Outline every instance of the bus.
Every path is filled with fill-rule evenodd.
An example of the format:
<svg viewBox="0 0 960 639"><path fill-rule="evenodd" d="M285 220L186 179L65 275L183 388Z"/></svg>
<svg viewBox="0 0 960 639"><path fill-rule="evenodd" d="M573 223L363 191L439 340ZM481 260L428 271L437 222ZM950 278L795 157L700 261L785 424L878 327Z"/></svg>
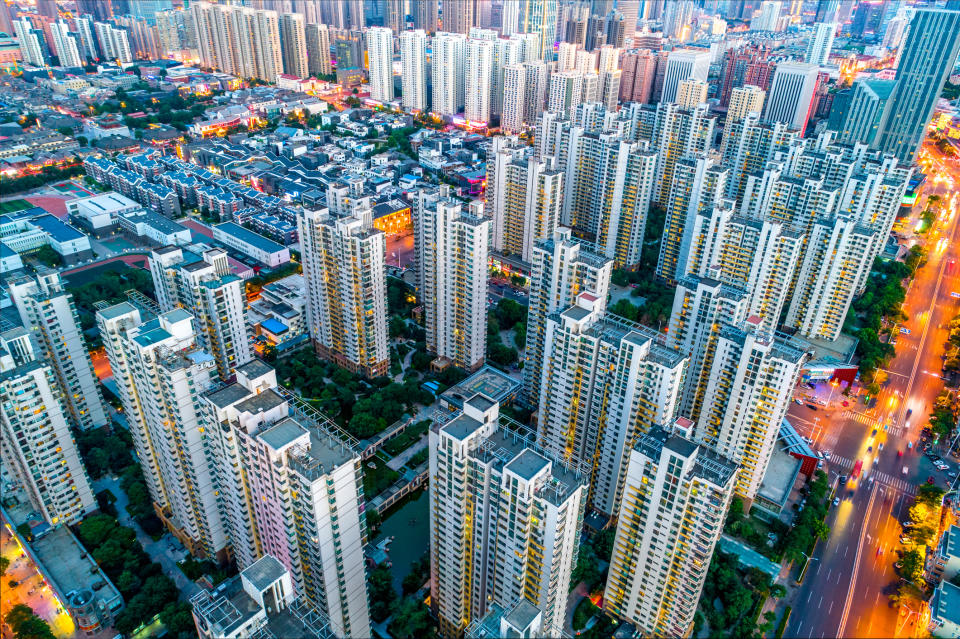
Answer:
<svg viewBox="0 0 960 639"><path fill-rule="evenodd" d="M858 460L853 468L852 473L851 471L850 479L853 480L857 478L862 470L863 462L862 460Z"/></svg>

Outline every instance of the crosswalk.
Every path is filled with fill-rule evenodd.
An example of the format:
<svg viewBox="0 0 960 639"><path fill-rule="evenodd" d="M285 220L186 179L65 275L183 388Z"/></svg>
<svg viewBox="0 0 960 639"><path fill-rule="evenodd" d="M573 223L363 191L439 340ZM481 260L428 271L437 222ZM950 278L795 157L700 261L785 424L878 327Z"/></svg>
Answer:
<svg viewBox="0 0 960 639"><path fill-rule="evenodd" d="M871 468L864 467L863 472L865 477L873 476L875 481L883 486L908 495L913 495L917 492L915 486L906 480L881 471L873 472ZM831 455L831 459L827 463L832 471L843 473L849 472L855 466L855 460L850 459L839 455Z"/></svg>
<svg viewBox="0 0 960 639"><path fill-rule="evenodd" d="M852 410L845 410L837 416L842 419L849 419L866 426L882 429L882 423L876 417L869 414ZM886 431L888 435L900 437L904 431L902 425L889 425Z"/></svg>

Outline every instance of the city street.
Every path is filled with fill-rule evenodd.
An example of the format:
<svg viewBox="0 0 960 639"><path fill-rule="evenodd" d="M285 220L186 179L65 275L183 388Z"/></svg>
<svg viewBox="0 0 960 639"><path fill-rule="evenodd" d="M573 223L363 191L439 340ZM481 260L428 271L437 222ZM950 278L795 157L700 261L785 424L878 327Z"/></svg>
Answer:
<svg viewBox="0 0 960 639"><path fill-rule="evenodd" d="M871 637L913 636L926 630L916 628L917 614L892 607L887 596L896 590L898 579L892 564L897 560L899 534L917 484L931 479L944 486L948 477L917 451L919 432L928 419L933 402L943 385L940 374L948 323L958 311L958 301L950 293L960 290L955 264L960 257L960 235L956 214L946 214L924 243L929 249L929 262L920 270L907 293L904 310L908 318L896 343L897 354L888 367L889 381L871 409L836 392L830 406L815 411L793 403L789 417L802 434L812 437L814 450L831 451L826 467L833 483L840 475L849 475L858 460L863 462L861 478L851 479L836 492L843 500L829 515L830 538L817 546L808 574L796 597L797 602L785 636L816 638L846 636ZM954 193L945 180L928 184L920 200L936 193L947 199ZM954 180L960 179L960 167L951 166ZM953 468L957 460L947 459Z"/></svg>

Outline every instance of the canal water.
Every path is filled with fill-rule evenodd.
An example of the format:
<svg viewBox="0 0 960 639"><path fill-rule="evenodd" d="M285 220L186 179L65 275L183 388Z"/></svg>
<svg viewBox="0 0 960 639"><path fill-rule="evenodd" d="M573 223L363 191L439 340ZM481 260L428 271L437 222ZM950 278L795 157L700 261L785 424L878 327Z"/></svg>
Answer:
<svg viewBox="0 0 960 639"><path fill-rule="evenodd" d="M371 543L377 544L386 537L393 536L393 541L389 546L388 559L392 564L390 570L398 596L401 592L401 583L410 570L410 565L428 551L429 543L429 498L426 490L419 490L412 496L397 510L391 512L381 526L380 533Z"/></svg>

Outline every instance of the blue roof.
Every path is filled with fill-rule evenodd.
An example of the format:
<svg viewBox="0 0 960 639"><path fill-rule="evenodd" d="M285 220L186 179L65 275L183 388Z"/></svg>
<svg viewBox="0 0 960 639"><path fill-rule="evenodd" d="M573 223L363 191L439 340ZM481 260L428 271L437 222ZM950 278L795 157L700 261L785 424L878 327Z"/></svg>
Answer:
<svg viewBox="0 0 960 639"><path fill-rule="evenodd" d="M282 322L274 318L269 318L261 322L261 327L266 330L276 335L282 334L288 330L288 327Z"/></svg>
<svg viewBox="0 0 960 639"><path fill-rule="evenodd" d="M59 242L71 241L83 238L84 234L71 226L62 222L52 215L46 214L30 220L31 224L39 228L47 233L55 240Z"/></svg>
<svg viewBox="0 0 960 639"><path fill-rule="evenodd" d="M239 240L267 252L274 253L284 250L283 246L261 235L244 228L232 222L228 222L213 226L215 230L219 230L233 236Z"/></svg>

